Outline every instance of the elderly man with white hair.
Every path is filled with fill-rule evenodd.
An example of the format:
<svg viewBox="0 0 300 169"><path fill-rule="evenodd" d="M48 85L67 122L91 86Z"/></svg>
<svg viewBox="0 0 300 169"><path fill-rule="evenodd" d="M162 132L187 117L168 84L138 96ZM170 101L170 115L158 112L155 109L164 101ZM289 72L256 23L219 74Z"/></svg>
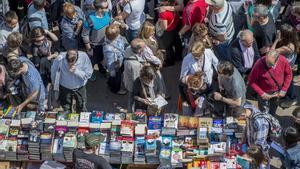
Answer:
<svg viewBox="0 0 300 169"><path fill-rule="evenodd" d="M258 49L257 44L253 36L253 33L249 30L244 30L242 31L241 31L238 37L232 42L230 51L231 53L232 62L242 75L248 75L256 61L260 58L259 50Z"/></svg>
<svg viewBox="0 0 300 169"><path fill-rule="evenodd" d="M278 106L277 103L277 99L285 97L293 77L292 73L291 68L288 61L284 56L279 54L276 50L270 50L266 55L258 60L255 64L249 76L248 81L249 79L249 84L259 96L258 99L258 105L261 111L264 112L269 113L273 115L275 114Z"/></svg>

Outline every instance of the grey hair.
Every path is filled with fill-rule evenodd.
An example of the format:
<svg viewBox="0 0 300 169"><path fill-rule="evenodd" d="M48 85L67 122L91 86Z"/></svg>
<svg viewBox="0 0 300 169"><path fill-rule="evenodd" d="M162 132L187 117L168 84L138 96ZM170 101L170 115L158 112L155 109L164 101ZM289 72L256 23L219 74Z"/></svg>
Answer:
<svg viewBox="0 0 300 169"><path fill-rule="evenodd" d="M259 17L267 17L269 13L268 7L264 5L260 4L258 5L254 8L254 12L258 14Z"/></svg>
<svg viewBox="0 0 300 169"><path fill-rule="evenodd" d="M135 39L133 39L131 43L131 48L134 53L138 53L138 52L142 47L142 45L140 44L145 43L144 40L137 38Z"/></svg>
<svg viewBox="0 0 300 169"><path fill-rule="evenodd" d="M271 50L267 53L267 56L272 56L276 58L276 60L279 56L279 52L277 50L273 49Z"/></svg>
<svg viewBox="0 0 300 169"><path fill-rule="evenodd" d="M253 37L253 32L249 31L251 30L246 29L244 30L239 33L239 37L241 40L245 40L248 34L249 35L252 37Z"/></svg>

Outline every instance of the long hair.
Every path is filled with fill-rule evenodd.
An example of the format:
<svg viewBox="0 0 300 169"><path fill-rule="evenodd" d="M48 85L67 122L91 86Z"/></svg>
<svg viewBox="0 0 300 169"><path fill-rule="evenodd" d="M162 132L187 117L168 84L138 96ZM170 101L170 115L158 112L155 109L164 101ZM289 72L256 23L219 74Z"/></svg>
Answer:
<svg viewBox="0 0 300 169"><path fill-rule="evenodd" d="M282 24L280 28L281 34L281 39L279 43L277 45L278 48L284 46L285 46L291 43L292 44L295 46L295 52L299 53L299 39L298 35L296 31L291 25L287 24L283 24L283 26Z"/></svg>

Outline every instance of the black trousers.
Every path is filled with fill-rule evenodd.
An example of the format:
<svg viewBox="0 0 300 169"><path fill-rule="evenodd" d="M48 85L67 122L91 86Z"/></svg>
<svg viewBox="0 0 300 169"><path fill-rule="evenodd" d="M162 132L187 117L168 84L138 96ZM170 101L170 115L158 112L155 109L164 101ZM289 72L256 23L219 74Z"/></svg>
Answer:
<svg viewBox="0 0 300 169"><path fill-rule="evenodd" d="M86 105L87 101L86 91L86 87L84 86L80 88L72 90L64 87L62 86L60 86L60 92L59 97L60 103L62 107L65 111L72 112L72 102L74 98L76 101L76 112L78 113L87 111Z"/></svg>
<svg viewBox="0 0 300 169"><path fill-rule="evenodd" d="M93 68L95 64L98 64L99 70L103 67L101 62L102 62L104 57L103 52L103 45L94 45L96 46L92 46L93 52L93 56L91 56L91 61Z"/></svg>
<svg viewBox="0 0 300 169"><path fill-rule="evenodd" d="M173 65L175 62L175 60L181 60L182 58L182 44L180 38L178 34L178 29L176 29L172 31L165 31L163 35L159 39L159 44L162 48L162 49L166 50L166 57L165 61L167 65Z"/></svg>

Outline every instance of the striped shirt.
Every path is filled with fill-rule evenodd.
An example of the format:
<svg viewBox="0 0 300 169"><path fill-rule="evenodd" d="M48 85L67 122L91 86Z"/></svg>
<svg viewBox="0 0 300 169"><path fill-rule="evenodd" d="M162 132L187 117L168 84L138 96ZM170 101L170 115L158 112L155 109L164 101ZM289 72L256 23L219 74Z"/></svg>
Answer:
<svg viewBox="0 0 300 169"><path fill-rule="evenodd" d="M232 40L235 32L234 27L233 19L232 15L233 15L232 9L230 5L226 0L225 2L223 11L219 13L214 13L212 12L209 19L209 28L210 34L214 37L218 35L221 35L226 33L226 40Z"/></svg>

